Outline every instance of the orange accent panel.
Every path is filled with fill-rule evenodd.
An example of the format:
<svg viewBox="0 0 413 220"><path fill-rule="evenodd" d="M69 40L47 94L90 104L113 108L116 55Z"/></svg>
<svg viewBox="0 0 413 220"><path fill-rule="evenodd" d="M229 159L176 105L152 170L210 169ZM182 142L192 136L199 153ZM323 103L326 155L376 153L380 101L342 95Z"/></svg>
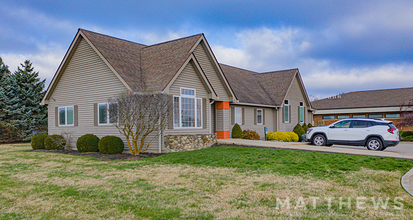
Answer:
<svg viewBox="0 0 413 220"><path fill-rule="evenodd" d="M216 131L217 135L217 139L229 139L230 137L230 131Z"/></svg>
<svg viewBox="0 0 413 220"><path fill-rule="evenodd" d="M219 101L217 102L215 102L215 109L229 109L229 102Z"/></svg>

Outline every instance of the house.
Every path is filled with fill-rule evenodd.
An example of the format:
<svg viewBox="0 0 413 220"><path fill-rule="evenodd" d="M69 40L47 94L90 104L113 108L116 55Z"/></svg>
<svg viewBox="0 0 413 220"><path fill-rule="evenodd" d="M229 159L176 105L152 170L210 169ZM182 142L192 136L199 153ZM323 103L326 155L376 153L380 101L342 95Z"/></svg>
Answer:
<svg viewBox="0 0 413 220"><path fill-rule="evenodd" d="M48 105L48 130L50 134L70 133L74 140L86 133L92 133L98 136L115 135L124 138L110 121L108 111L108 99L126 91L138 91L143 90L160 91L173 95L174 105L174 114L167 128L157 141L152 142L149 151L161 152L181 147L175 140L176 136L194 136L204 138L230 138L230 132L234 123L239 123L243 129L256 130L263 138L265 126L270 131L291 131L295 124L312 122L312 109L298 69L271 72L262 74L233 67L218 63L204 35L200 34L148 46L81 29L79 29L75 37L48 88L41 103ZM174 142L176 146L168 146Z"/></svg>
<svg viewBox="0 0 413 220"><path fill-rule="evenodd" d="M387 89L379 90L359 91L346 93L339 95L311 102L314 109L314 123L316 126L321 125L328 125L338 120L348 118L381 118L394 121L396 125L400 118L400 107L402 103L406 103L413 98L413 88L399 88L395 89Z"/></svg>

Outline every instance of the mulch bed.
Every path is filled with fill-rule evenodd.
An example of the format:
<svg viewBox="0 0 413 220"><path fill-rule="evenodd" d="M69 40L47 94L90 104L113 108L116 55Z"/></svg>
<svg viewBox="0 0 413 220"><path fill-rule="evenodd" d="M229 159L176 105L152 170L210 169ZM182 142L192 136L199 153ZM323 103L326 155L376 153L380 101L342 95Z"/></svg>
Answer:
<svg viewBox="0 0 413 220"><path fill-rule="evenodd" d="M151 153L145 152L138 155L133 155L125 153L121 154L103 154L99 152L94 152L80 153L76 150L29 150L25 152L37 152L54 153L67 154L81 156L87 156L97 158L105 161L130 160L136 160L140 159L156 157L164 154L166 153Z"/></svg>

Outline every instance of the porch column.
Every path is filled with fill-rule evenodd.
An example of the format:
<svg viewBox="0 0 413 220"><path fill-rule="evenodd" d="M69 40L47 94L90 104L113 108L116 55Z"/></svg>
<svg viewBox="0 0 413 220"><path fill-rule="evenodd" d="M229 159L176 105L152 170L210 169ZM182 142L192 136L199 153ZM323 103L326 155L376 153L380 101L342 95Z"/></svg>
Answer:
<svg viewBox="0 0 413 220"><path fill-rule="evenodd" d="M220 139L229 139L230 137L230 130L229 132L230 126L230 119L229 102L221 101L215 101L216 117L215 116L216 124L216 128L217 138Z"/></svg>

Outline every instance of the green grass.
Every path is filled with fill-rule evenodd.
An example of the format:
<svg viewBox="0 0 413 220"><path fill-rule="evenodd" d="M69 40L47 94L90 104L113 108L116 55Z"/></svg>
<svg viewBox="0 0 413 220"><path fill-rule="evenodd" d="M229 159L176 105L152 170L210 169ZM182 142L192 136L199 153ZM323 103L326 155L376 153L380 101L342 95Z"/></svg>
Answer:
<svg viewBox="0 0 413 220"><path fill-rule="evenodd" d="M166 154L159 157L133 161L102 161L94 158L41 152L24 152L30 149L28 144L21 145L0 145L0 219L140 219L144 218L157 219L270 219L278 218L287 219L382 219L386 218L409 219L413 218L413 199L400 186L400 177L413 166L413 161L401 159L384 158L274 149L260 149L240 147L214 147L193 151ZM308 198L314 196L322 198L334 196L335 200L329 210L327 202L321 198L316 210L307 200L306 209L277 210L276 198L290 197L293 206L300 197ZM403 210L396 210L392 208L375 210L371 201L366 202L367 209L361 210L355 208L355 200L357 196L381 198L402 198ZM340 209L337 201L338 197L353 198L352 209ZM391 199L389 207L396 205Z"/></svg>
<svg viewBox="0 0 413 220"><path fill-rule="evenodd" d="M395 171L406 172L413 167L413 161L402 159L365 156L324 153L292 150L260 148L232 147L212 147L196 151L188 151L177 154L166 154L161 157L153 158L150 162L157 162L165 164L185 164L195 166L207 166L216 167L235 168L240 172L254 171L268 173L278 173L284 175L298 175L302 176L309 175L316 177L335 177L343 174L343 171L358 171L362 168L374 170Z"/></svg>

